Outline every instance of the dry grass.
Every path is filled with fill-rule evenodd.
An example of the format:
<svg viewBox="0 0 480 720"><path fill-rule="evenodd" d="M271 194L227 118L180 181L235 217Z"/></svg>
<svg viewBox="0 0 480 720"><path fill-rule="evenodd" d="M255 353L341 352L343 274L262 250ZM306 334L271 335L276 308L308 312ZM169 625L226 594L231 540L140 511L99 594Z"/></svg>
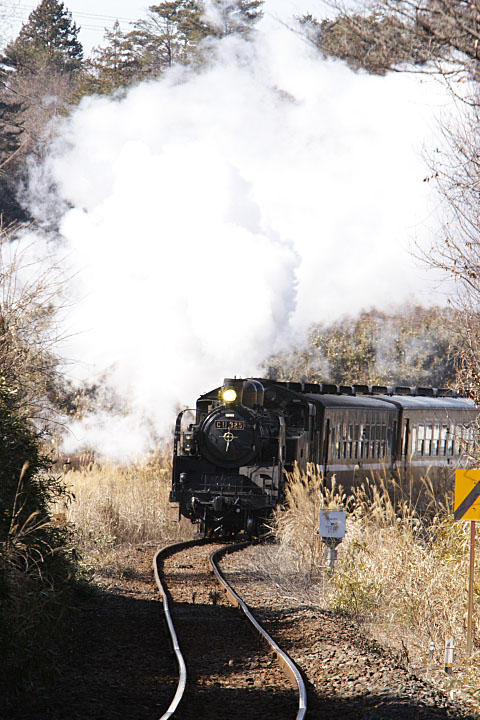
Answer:
<svg viewBox="0 0 480 720"><path fill-rule="evenodd" d="M110 463L100 464L93 462L65 472L64 479L75 500L67 506L56 507L56 515L74 526L78 547L84 559L91 565L104 568L109 565L115 565L115 548L128 544L151 542L161 545L192 537L192 525L184 520L178 522L178 515L169 503L171 464L165 455L161 455L128 465L121 465Z"/></svg>
<svg viewBox="0 0 480 720"><path fill-rule="evenodd" d="M270 559L264 558L264 572L276 581L284 594L352 616L364 624L378 640L394 649L417 668L427 667L430 643L434 642L436 666L443 667L445 638L454 637L459 683L471 693L480 687L480 655L467 664L465 658L467 591L470 525L466 523L455 523L445 510L451 501L443 494L436 500L434 488L428 478L422 482L422 493L409 482L388 487L385 478L367 482L348 500L339 486L326 487L319 469L310 466L306 475L296 471L290 475L285 506L277 511L273 528L279 544L269 552ZM319 510L323 507L347 508L348 512L347 536L340 546L335 574L324 567L323 547L318 538ZM475 586L475 601L480 603L480 582ZM480 651L480 635L474 637Z"/></svg>
<svg viewBox="0 0 480 720"><path fill-rule="evenodd" d="M264 549L256 570L276 583L281 594L295 601L332 609L354 617L366 625L379 640L407 657L416 668L426 666L430 642L434 641L436 666L442 667L445 638L453 636L457 649L457 663L461 661L465 638L469 524L453 523L446 512L449 502L443 493L437 499L431 483L424 481L421 494L407 478L403 485L387 485L386 477L367 482L350 498L334 482L327 488L318 469L310 465L306 474L295 471L289 477L285 506L274 515L272 529L278 543ZM171 468L165 455L127 466L93 463L65 473L65 480L76 498L68 507L57 508L57 515L66 514L67 521L74 524L80 551L89 565L105 575L121 575L124 571L116 549L125 544L148 542L162 544L193 536L191 523L176 521L168 500ZM348 513L347 536L340 546L335 574L324 567L324 547L318 534L320 508L347 508ZM480 685L480 661L474 657L461 675L461 682L472 694ZM476 586L476 598L480 601L480 587Z"/></svg>
<svg viewBox="0 0 480 720"><path fill-rule="evenodd" d="M323 561L324 549L318 534L320 508L343 508L351 505L351 499L346 496L341 486L337 486L334 479L330 488L325 486L322 475L314 465L309 464L306 473L300 473L297 467L292 473L287 473L287 482L284 506L278 509L274 516L274 532L281 542L297 560L298 568L312 574Z"/></svg>

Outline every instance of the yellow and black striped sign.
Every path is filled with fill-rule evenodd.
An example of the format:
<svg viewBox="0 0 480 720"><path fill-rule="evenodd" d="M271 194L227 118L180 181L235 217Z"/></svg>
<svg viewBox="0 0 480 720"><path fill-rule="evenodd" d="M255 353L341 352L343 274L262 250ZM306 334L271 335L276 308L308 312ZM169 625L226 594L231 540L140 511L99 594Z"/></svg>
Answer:
<svg viewBox="0 0 480 720"><path fill-rule="evenodd" d="M480 521L480 470L473 469L456 470L455 495L454 521L462 520L467 521Z"/></svg>

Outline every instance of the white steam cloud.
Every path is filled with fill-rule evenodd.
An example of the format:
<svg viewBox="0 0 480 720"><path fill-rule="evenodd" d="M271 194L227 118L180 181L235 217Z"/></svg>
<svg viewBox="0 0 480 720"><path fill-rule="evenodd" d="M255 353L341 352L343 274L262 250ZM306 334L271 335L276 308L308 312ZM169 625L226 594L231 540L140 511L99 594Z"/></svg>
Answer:
<svg viewBox="0 0 480 720"><path fill-rule="evenodd" d="M341 63L321 60L311 46L267 16L252 43L230 38L218 45L218 62L197 75L173 71L163 79L136 86L122 99L86 98L63 127L43 166L32 171L29 203L40 219L58 215L63 254L76 272L68 332L73 336L65 353L78 363L76 375L85 378L108 371L118 394L129 402L132 413L124 418L98 417L73 428L68 450L88 442L107 455L139 454L149 448L152 427L158 434L169 430L176 405L192 403L197 395L220 383L225 376L255 373L268 355L314 321L328 320L370 306L429 296L432 283L407 252L413 237L420 243L428 238L427 220L433 208L420 151L432 137L433 111L447 102L438 85L400 74L382 78L353 73Z"/></svg>

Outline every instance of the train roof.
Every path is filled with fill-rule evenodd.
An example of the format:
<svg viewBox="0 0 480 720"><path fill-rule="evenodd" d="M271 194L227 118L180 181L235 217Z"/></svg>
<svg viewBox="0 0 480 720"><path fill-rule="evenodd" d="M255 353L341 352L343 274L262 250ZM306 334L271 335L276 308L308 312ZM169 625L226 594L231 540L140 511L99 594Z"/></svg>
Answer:
<svg viewBox="0 0 480 720"><path fill-rule="evenodd" d="M395 411L395 407L393 403L389 403L385 402L385 398L362 395L355 396L351 395L333 395L327 394L319 395L306 393L302 395L309 401L330 408L359 408L389 410Z"/></svg>
<svg viewBox="0 0 480 720"><path fill-rule="evenodd" d="M462 397L439 397L417 396L391 395L393 396L379 396L384 400L394 402L406 409L475 409L475 403L470 399Z"/></svg>
<svg viewBox="0 0 480 720"><path fill-rule="evenodd" d="M274 399L276 389L280 391L276 398L283 404L295 398L302 398L325 407L343 407L372 409L376 408L385 410L388 406L392 408L402 408L406 411L413 410L477 410L473 400L457 396L456 391L445 388L395 386L376 386L355 384L350 386L320 383L312 383L288 381L278 381L265 378L250 378L261 383ZM200 396L199 400L216 398L222 386Z"/></svg>
<svg viewBox="0 0 480 720"><path fill-rule="evenodd" d="M473 401L465 398L425 397L420 396L408 397L400 395L378 395L374 396L358 395L319 395L306 393L302 395L309 401L327 408L347 408L386 409L390 407L392 411L396 408L407 410L439 410L443 411L454 410L477 410Z"/></svg>
<svg viewBox="0 0 480 720"><path fill-rule="evenodd" d="M292 382L282 382L258 379L270 387L278 385L325 406L360 407L372 407L375 403L383 406L385 402L407 409L476 409L474 400L457 396L456 391L445 388L394 386L376 386L358 385L344 386L340 385Z"/></svg>

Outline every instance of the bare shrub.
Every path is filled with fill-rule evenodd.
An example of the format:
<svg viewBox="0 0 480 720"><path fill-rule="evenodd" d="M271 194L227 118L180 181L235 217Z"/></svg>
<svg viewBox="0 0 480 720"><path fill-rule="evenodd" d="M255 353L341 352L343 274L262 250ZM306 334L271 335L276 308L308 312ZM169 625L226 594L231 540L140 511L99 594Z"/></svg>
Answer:
<svg viewBox="0 0 480 720"><path fill-rule="evenodd" d="M0 384L9 395L16 413L35 422L40 431L58 420L55 409L56 400L64 380L61 373L61 361L56 349L61 339L58 327L58 318L62 305L62 298L67 280L58 264L51 258L38 259L33 242L30 246L27 241L17 243L17 229L0 227Z"/></svg>

